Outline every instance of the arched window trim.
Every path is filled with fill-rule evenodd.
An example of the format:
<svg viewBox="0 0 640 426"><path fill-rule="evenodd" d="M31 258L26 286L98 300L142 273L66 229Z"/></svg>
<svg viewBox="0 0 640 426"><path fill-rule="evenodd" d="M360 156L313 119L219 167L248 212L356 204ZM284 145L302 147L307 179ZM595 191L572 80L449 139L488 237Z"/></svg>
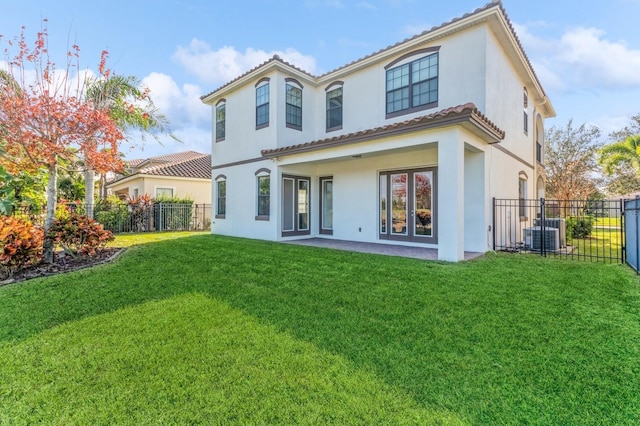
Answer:
<svg viewBox="0 0 640 426"><path fill-rule="evenodd" d="M344 86L344 82L342 81L336 81L331 83L324 89L326 93L327 92L331 91Z"/></svg>
<svg viewBox="0 0 640 426"><path fill-rule="evenodd" d="M418 59L413 57L422 56L427 56L432 53L439 52L441 46L434 46L412 51L396 59L385 66L384 69L387 70L394 67L394 66L399 65L403 62L416 59Z"/></svg>
<svg viewBox="0 0 640 426"><path fill-rule="evenodd" d="M285 83L291 84L296 86L300 89L304 89L304 87L297 79L288 77L289 78L285 78Z"/></svg>
<svg viewBox="0 0 640 426"><path fill-rule="evenodd" d="M255 172L255 176L264 176L269 175L271 174L271 170L267 168L260 168Z"/></svg>

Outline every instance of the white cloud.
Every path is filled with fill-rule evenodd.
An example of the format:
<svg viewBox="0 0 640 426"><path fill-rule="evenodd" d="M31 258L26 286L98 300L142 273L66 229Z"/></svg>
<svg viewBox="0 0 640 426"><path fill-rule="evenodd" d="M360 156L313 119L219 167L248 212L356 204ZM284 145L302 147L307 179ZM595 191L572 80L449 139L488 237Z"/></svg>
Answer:
<svg viewBox="0 0 640 426"><path fill-rule="evenodd" d="M251 48L247 48L244 53L237 51L233 46L225 46L215 50L207 43L194 38L188 46L179 46L173 56L173 60L179 63L189 72L204 82L210 84L223 84L237 77L245 72L266 61L276 54L286 61L312 74L317 73L315 58L309 55L305 55L294 49L289 48L283 51L276 51L268 52Z"/></svg>
<svg viewBox="0 0 640 426"><path fill-rule="evenodd" d="M612 88L621 88L640 85L640 50L629 49L624 42L611 42L603 38L606 32L592 28L578 28L564 34L560 41L558 59L570 67L573 71L573 76L579 84L587 86L597 85Z"/></svg>
<svg viewBox="0 0 640 426"><path fill-rule="evenodd" d="M542 26L536 23L527 25L514 25L517 33L533 63L536 70L544 86L551 90L565 91L570 90L600 90L623 89L640 86L640 73L636 70L640 69L640 50L631 48L623 41L611 41L606 38L606 33L600 29L579 27L568 30L557 39L539 37L533 34L534 29Z"/></svg>
<svg viewBox="0 0 640 426"><path fill-rule="evenodd" d="M146 76L142 81L142 85L149 88L151 98L162 114L166 116L170 122L171 129L175 129L186 126L204 124L210 122L210 108L203 104L199 99L202 94L201 88L195 85L189 84L185 84L181 87L174 81L172 77L161 73L154 72Z"/></svg>

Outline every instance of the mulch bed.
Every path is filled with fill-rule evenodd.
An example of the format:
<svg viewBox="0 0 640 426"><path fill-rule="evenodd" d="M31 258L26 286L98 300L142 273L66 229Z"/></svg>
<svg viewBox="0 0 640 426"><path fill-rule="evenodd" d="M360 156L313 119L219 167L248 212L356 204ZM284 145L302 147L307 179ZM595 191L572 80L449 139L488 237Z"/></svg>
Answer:
<svg viewBox="0 0 640 426"><path fill-rule="evenodd" d="M109 262L113 260L125 250L124 248L105 248L92 257L81 257L75 258L68 256L62 256L57 253L54 257L54 262L50 264L41 263L41 264L26 268L17 272L10 278L0 282L0 286L19 282L39 277L44 277L69 272L86 268Z"/></svg>

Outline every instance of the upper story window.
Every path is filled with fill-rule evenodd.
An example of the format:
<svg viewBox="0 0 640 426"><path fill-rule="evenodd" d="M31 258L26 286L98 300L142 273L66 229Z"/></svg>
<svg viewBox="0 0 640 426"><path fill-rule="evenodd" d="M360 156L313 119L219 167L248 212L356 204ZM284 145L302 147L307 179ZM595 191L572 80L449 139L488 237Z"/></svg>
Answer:
<svg viewBox="0 0 640 426"><path fill-rule="evenodd" d="M523 130L525 134L528 134L528 93L526 88L527 87L523 88Z"/></svg>
<svg viewBox="0 0 640 426"><path fill-rule="evenodd" d="M220 100L216 106L216 132L215 136L216 143L225 139L226 125L226 104L225 100Z"/></svg>
<svg viewBox="0 0 640 426"><path fill-rule="evenodd" d="M326 94L326 130L329 131L342 129L343 119L343 88L341 84L338 87L334 84L329 87Z"/></svg>
<svg viewBox="0 0 640 426"><path fill-rule="evenodd" d="M437 106L438 100L438 85L439 53L436 51L413 61L391 68L396 63L405 59L403 57L389 65L386 72L386 110L387 118L430 108ZM418 52L413 52L409 56L415 56ZM432 52L438 48L426 50Z"/></svg>
<svg viewBox="0 0 640 426"><path fill-rule="evenodd" d="M269 124L269 79L265 78L260 80L256 86L256 129L267 127Z"/></svg>
<svg viewBox="0 0 640 426"><path fill-rule="evenodd" d="M293 79L286 79L286 127L301 130L302 128L302 85Z"/></svg>

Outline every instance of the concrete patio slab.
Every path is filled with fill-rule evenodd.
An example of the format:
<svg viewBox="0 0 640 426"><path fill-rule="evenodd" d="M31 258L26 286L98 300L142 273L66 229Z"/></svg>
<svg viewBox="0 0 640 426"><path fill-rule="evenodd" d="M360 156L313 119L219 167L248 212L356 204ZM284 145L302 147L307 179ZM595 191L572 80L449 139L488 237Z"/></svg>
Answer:
<svg viewBox="0 0 640 426"><path fill-rule="evenodd" d="M285 243L300 245L329 248L348 251L402 257L429 260L438 260L438 249L379 243L358 242L325 238L309 238L297 240L287 241ZM483 253L473 252L465 252L464 256L465 260L473 259L483 255Z"/></svg>

